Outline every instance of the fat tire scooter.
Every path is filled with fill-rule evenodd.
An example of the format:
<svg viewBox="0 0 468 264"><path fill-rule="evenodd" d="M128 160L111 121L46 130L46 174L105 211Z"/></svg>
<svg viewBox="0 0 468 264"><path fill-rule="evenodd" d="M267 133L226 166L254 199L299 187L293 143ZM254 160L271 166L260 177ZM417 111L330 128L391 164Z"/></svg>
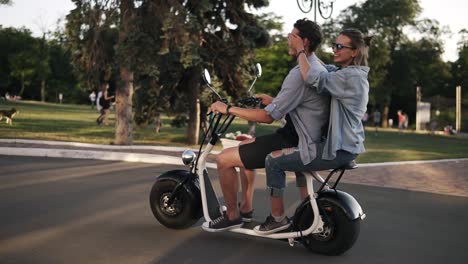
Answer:
<svg viewBox="0 0 468 264"><path fill-rule="evenodd" d="M353 246L359 235L360 229L360 222L366 217L360 205L351 195L336 188L345 171L356 168L356 164L353 162L342 167L333 169L324 180L317 172L306 173L307 187L309 195L296 209L289 229L274 234L262 235L255 232L253 228L260 223L244 223L243 227L227 230L232 232L261 237L288 241L290 245L301 244L313 252L328 255L339 255L345 252ZM211 113L209 128L202 141L197 155L191 150L183 151L182 158L184 164L190 166L189 170L176 170L168 171L158 176L151 190L149 199L152 212L157 220L163 225L172 229L184 229L194 225L202 215L206 221L201 227L205 228L208 222L222 215L225 206L221 206L210 181L206 167L206 159L213 148L234 120L235 116ZM249 97L238 101L237 105L246 107L259 105L259 101L254 97ZM208 86L219 98L225 102L211 85L211 77L205 68L203 77ZM257 64L257 75L249 90L253 87L256 80L261 74L261 65ZM313 180L317 181L320 185L317 191L314 191ZM335 175L339 175L332 185L329 180ZM205 141L209 141L204 148Z"/></svg>

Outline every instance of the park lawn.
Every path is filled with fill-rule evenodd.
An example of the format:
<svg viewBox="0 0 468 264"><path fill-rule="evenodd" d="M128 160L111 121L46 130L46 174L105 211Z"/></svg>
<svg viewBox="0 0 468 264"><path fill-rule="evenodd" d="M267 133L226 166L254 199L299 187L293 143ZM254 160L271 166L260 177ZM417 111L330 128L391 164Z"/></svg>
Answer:
<svg viewBox="0 0 468 264"><path fill-rule="evenodd" d="M113 110L109 116L109 120L110 126L97 126L96 119L99 115L96 109L91 109L91 105L56 104L36 102L37 101L0 101L0 109L10 109L14 107L21 112L14 118L12 126L6 125L4 121L0 123L0 138L9 139L25 139L48 140L77 142L101 144L112 144L114 137L114 132L115 116ZM170 127L171 117L163 116L163 126L159 134L154 133L154 126L150 125L144 128L134 127L133 143L136 145L160 145L187 146L186 141L186 127ZM235 120L231 127L231 131L247 131L247 122L242 120ZM262 134L270 133L276 129L277 125L259 125L257 131Z"/></svg>
<svg viewBox="0 0 468 264"><path fill-rule="evenodd" d="M96 119L99 113L88 105L57 104L43 103L32 101L18 101L14 102L0 101L0 109L8 109L14 107L21 112L14 118L12 126L7 125L3 120L0 124L0 138L4 138L68 141L101 144L112 144L114 136L113 126L115 122L114 113L110 115L110 126L96 126ZM424 160L459 158L468 158L468 138L410 133L399 133L395 130L381 130L376 134L373 129L367 129L366 134L366 152L358 157L358 162L364 163L373 162ZM163 116L163 126L159 134L154 134L154 126L150 125L144 128L134 127L134 145L159 145L186 146L185 141L186 127L176 128L170 126L171 117ZM247 121L236 119L228 131L229 132L239 131L246 132L248 128ZM275 130L279 125L275 123L271 125L262 124L257 126L257 135L267 134Z"/></svg>

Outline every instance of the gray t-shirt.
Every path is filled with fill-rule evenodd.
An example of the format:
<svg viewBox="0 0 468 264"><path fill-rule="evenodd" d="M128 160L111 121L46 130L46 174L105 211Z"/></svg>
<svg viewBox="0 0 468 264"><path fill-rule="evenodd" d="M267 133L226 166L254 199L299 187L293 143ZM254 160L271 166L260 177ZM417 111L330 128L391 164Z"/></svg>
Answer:
<svg viewBox="0 0 468 264"><path fill-rule="evenodd" d="M298 148L300 151L301 159L304 164L310 163L316 156L316 143L321 142L322 133L322 129L328 120L329 116L330 97L325 94L319 95L315 89L307 89L301 75L298 64L288 74L283 83L279 93L265 109L271 116L274 120L281 120L288 112L290 116L299 138ZM314 72L326 72L325 68L319 61L315 55L312 55L307 58ZM316 83L311 85L318 85L318 81Z"/></svg>

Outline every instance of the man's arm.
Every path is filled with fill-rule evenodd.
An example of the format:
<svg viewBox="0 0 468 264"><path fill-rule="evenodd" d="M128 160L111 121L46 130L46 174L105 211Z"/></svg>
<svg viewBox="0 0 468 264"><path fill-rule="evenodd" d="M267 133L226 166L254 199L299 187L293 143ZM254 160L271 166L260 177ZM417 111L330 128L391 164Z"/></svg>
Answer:
<svg viewBox="0 0 468 264"><path fill-rule="evenodd" d="M268 112L262 109L252 109L244 108L233 106L231 106L229 110L229 114L231 114L248 121L251 121L263 123L272 123L274 120L269 114ZM227 106L224 102L217 101L210 106L210 110L214 112L218 112L223 114L227 114Z"/></svg>

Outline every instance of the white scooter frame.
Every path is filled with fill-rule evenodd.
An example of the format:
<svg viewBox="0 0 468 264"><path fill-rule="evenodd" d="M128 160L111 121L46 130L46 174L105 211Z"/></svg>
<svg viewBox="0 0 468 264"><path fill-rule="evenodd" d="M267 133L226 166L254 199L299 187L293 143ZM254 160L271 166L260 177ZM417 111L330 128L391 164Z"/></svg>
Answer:
<svg viewBox="0 0 468 264"><path fill-rule="evenodd" d="M291 246L300 241L307 248L314 252L329 255L341 254L353 246L358 237L360 228L360 221L366 217L361 207L354 197L336 188L345 170L357 168L354 162L342 167L332 170L325 180L316 172L305 173L308 197L296 210L293 222L292 228L281 232L265 235L258 234L253 230L253 226L245 223L243 227L231 229L228 231L259 237L284 240L286 238ZM208 131L200 145L199 156L190 150L185 150L182 156L183 163L190 166L190 170L173 170L165 172L158 177L150 193L150 204L152 212L158 221L167 227L177 229L187 228L194 224L203 214L205 221L201 227L207 231L213 231L207 228L209 221L222 215L224 206L220 206L218 198L211 184L206 166L206 161L213 148L230 125L235 117L227 115L220 126L222 115L218 113L211 120L209 130L212 134L208 137ZM239 104L252 106L259 102L256 98L251 97L239 100ZM204 78L210 89L219 96L217 92L210 86L211 81L207 70L205 70ZM340 173L333 186L328 185L330 179L336 172ZM314 179L322 185L314 192L313 184ZM257 78L261 73L261 67L257 63ZM207 138L211 138L203 150L204 143Z"/></svg>
<svg viewBox="0 0 468 264"><path fill-rule="evenodd" d="M251 229L245 228L239 228L231 229L228 231L249 235L262 237L276 239L290 239L292 241L296 238L303 236L306 236L312 233L319 233L323 231L323 226L324 224L320 215L316 200L317 194L314 193L313 188L313 184L312 177L323 183L324 179L316 172L313 172L306 174L307 186L307 190L310 197L315 197L310 199L310 203L312 207L314 218L312 224L308 229L301 231L278 233L263 235L257 233ZM206 223L210 222L211 220L208 210L208 206L205 185L205 177L199 175L200 187L202 202L203 210L203 214L206 222L203 224L204 230L210 231L206 227ZM197 172L201 172L206 171L206 159L209 154L214 146L208 143L204 151L201 155L198 164Z"/></svg>

